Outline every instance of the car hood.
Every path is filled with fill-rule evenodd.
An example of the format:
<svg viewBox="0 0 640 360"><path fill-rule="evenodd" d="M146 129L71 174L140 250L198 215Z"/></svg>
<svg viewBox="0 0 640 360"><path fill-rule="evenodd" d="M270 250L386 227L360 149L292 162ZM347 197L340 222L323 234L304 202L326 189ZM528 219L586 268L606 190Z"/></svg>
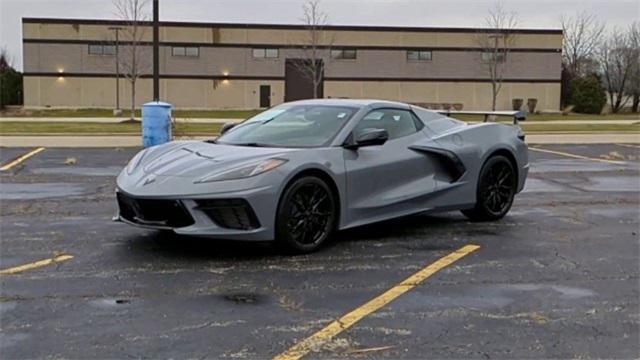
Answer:
<svg viewBox="0 0 640 360"><path fill-rule="evenodd" d="M254 160L258 160L276 156L281 156L289 152L296 151L297 149L262 147L236 146L210 143L202 141L189 141L185 142L172 142L151 148L144 154L139 167L144 173L165 176L191 177L204 175L216 171L222 171Z"/></svg>

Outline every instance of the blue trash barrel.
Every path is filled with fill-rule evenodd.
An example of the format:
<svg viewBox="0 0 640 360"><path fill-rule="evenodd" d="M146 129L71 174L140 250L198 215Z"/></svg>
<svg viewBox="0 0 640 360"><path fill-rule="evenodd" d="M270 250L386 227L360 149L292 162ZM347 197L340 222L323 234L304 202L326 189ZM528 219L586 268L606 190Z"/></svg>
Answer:
<svg viewBox="0 0 640 360"><path fill-rule="evenodd" d="M149 102L142 105L142 125L143 147L148 147L168 142L172 140L171 125L171 117L172 105L165 102Z"/></svg>

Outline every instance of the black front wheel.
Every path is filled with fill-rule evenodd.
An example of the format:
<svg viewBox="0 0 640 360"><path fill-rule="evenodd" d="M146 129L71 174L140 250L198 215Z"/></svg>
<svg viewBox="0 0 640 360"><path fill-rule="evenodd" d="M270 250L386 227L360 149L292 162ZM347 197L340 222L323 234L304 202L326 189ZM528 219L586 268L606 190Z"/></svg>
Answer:
<svg viewBox="0 0 640 360"><path fill-rule="evenodd" d="M300 253L312 252L321 246L328 238L335 227L337 219L336 202L331 190L325 182L316 177L309 176L300 178L291 183L284 192L279 204L276 220L276 241L289 252Z"/></svg>
<svg viewBox="0 0 640 360"><path fill-rule="evenodd" d="M482 221L486 221L497 220L503 218L511 208L517 188L517 180L515 170L509 160L505 156L497 155L488 159L481 169L478 180L476 205L473 209L462 210L463 214L473 220Z"/></svg>

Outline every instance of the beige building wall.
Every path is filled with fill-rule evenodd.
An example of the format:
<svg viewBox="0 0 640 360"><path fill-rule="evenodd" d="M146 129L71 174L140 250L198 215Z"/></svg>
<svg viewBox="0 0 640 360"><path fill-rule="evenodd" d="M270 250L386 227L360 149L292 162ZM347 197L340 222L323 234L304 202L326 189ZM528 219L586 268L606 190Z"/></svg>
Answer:
<svg viewBox="0 0 640 360"><path fill-rule="evenodd" d="M491 92L487 72L483 67L477 43L478 30L403 31L371 29L361 30L346 27L341 30L329 29L322 40L327 44L357 48L357 58L353 60L332 60L324 50L325 74L324 97L375 98L418 103L462 103L467 110L487 110L491 103ZM259 107L259 85L271 85L271 105L284 102L286 59L304 57L302 50L290 47L306 43L307 30L290 28L221 27L210 24L196 24L185 26L174 24L160 28L161 41L173 43L161 45L160 52L161 97L178 107L195 109L220 108L250 109ZM89 43L113 41L113 33L107 29L112 24L35 22L25 21L23 27L25 105L31 107L96 107L113 108L115 104L115 56L87 54ZM522 50L509 53L504 77L510 80L503 85L498 101L498 109L510 109L512 98L537 98L540 110L559 110L562 33L517 33L514 47ZM406 57L407 48L434 48L431 61L409 62ZM275 59L257 59L252 57L252 47L269 45L279 49L279 57ZM151 98L152 83L148 77L138 81L136 106ZM171 45L199 46L199 57L172 57ZM123 108L130 106L130 87L128 82L121 78L120 101ZM143 46L141 71L151 74L151 46ZM151 27L143 26L143 41L151 41ZM128 41L125 30L120 40ZM125 44L121 49L124 55L128 51Z"/></svg>
<svg viewBox="0 0 640 360"><path fill-rule="evenodd" d="M488 70L481 60L481 52L441 51L433 51L431 61L407 61L405 49L398 50L358 50L356 60L332 60L325 51L323 58L326 65L325 77L395 77L406 78L410 77L427 78L465 78L482 79L488 77ZM163 46L160 50L160 70L162 74L181 75L202 75L284 76L285 59L303 57L302 52L294 49L281 49L277 59L253 58L251 48L223 48L201 47L199 57L176 57L171 55L171 47ZM115 73L115 55L90 55L86 44L50 44L24 43L24 72L111 73ZM512 79L560 79L561 53L538 52L526 53L513 52L508 55L504 77ZM151 47L145 46L140 49L139 69L148 75L151 71ZM127 46L122 48L122 57L127 55Z"/></svg>
<svg viewBox="0 0 640 360"><path fill-rule="evenodd" d="M284 81L230 80L174 79L161 79L162 98L173 104L175 108L190 109L209 109L213 108L244 109L252 109L259 108L259 89L261 85L271 85L271 104L276 105L282 103L284 99ZM114 78L91 77L50 77L24 76L24 103L26 107L70 107L93 108L115 108L115 90L116 82ZM136 91L136 107L152 98L152 81L147 78L137 80ZM120 83L120 104L123 109L129 108L131 103L131 83L121 78Z"/></svg>
<svg viewBox="0 0 640 360"><path fill-rule="evenodd" d="M382 99L420 104L428 104L445 103L449 104L458 103L463 104L465 110L484 110L491 109L491 83L463 82L423 82L369 81L365 82L359 81L326 81L324 91L325 97L342 98L365 98ZM526 102L530 98L538 99L537 109L542 111L549 110L557 110L560 106L560 83L504 83L498 97L498 109L511 109L511 102L513 98L522 98Z"/></svg>
<svg viewBox="0 0 640 360"><path fill-rule="evenodd" d="M327 30L322 39L325 45L331 43L342 46L366 46L375 44L379 46L418 47L478 47L477 42L478 32L470 28L468 32L452 31L391 31L369 30ZM228 28L205 25L196 25L192 26L162 26L159 40L170 42L192 42L229 44L234 43L259 44L283 44L296 45L305 44L308 34L306 30L298 29L288 29ZM105 34L112 34L106 29L111 25L23 23L23 37L34 39L99 40L105 40ZM523 33L516 36L515 48L539 48L556 49L562 46L563 34L537 34ZM139 27L144 35L143 40L151 41L152 32L150 27L146 26Z"/></svg>

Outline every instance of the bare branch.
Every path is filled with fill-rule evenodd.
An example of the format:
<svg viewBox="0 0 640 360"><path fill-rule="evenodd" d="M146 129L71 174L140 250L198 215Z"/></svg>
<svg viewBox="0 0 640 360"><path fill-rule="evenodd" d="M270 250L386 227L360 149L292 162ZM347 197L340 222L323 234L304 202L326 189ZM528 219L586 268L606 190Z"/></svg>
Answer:
<svg viewBox="0 0 640 360"><path fill-rule="evenodd" d="M515 31L518 25L518 18L516 13L506 11L502 3L498 2L489 11L488 15L485 19L485 26L486 28L476 34L476 44L480 49L482 53L479 57L480 62L491 82L492 88L492 110L496 110L497 100L499 94L501 90L504 76L510 61L509 54L511 50L517 42L517 35Z"/></svg>
<svg viewBox="0 0 640 360"><path fill-rule="evenodd" d="M301 52L302 61L296 61L294 64L298 71L312 83L313 89L313 97L318 98L318 90L324 76L325 63L324 59L330 57L330 50L334 42L333 38L327 35L325 28L328 23L328 15L320 9L320 0L309 0L303 4L303 15L302 19L306 30L304 42Z"/></svg>
<svg viewBox="0 0 640 360"><path fill-rule="evenodd" d="M596 51L602 42L604 33L604 24L598 21L596 17L585 12L581 12L571 19L565 15L560 18L564 36L563 49L563 64L572 76L582 76L589 72L588 65L593 63L593 59Z"/></svg>
<svg viewBox="0 0 640 360"><path fill-rule="evenodd" d="M151 55L148 47L140 45L146 35L147 27L144 23L149 19L148 7L149 9L149 0L114 0L115 15L126 24L122 30L122 40L131 43L120 48L119 64L125 78L130 82L131 88L131 116L133 119L135 112L135 96L136 90L135 86L138 79L142 75L149 70Z"/></svg>
<svg viewBox="0 0 640 360"><path fill-rule="evenodd" d="M602 44L600 48L597 52L597 58L601 69L603 82L608 94L612 112L617 113L625 106L629 99L629 94L627 93L629 81L632 81L633 73L638 60L638 53L633 46L634 39L633 28L626 32L618 28L614 28L610 35Z"/></svg>

